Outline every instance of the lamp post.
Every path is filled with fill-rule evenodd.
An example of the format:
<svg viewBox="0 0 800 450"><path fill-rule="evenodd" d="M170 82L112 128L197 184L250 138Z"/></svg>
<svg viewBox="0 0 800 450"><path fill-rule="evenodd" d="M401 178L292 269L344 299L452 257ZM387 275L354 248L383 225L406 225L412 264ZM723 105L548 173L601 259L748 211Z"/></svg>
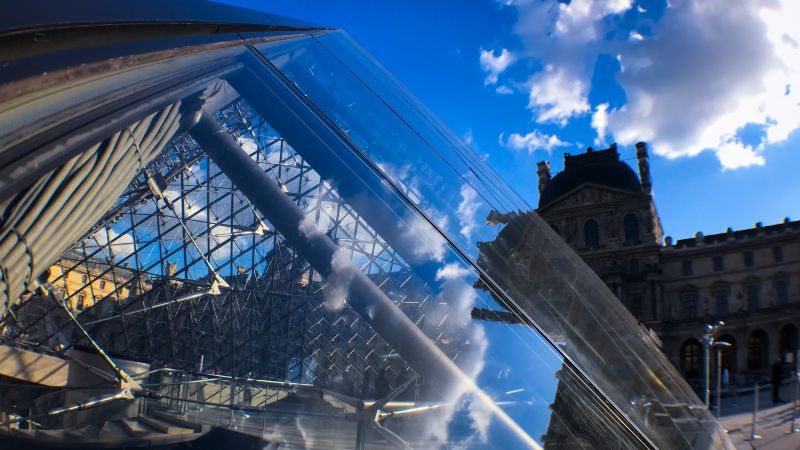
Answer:
<svg viewBox="0 0 800 450"><path fill-rule="evenodd" d="M793 393L792 418L790 430L790 433L795 433L799 431L797 420L797 415L798 397L800 385L800 352L796 350L793 356L793 361L792 378L794 391Z"/></svg>
<svg viewBox="0 0 800 450"><path fill-rule="evenodd" d="M721 406L721 357L722 349L732 347L732 344L724 341L715 341L712 345L716 350L716 416L718 420L720 418Z"/></svg>
<svg viewBox="0 0 800 450"><path fill-rule="evenodd" d="M705 327L706 332L702 337L704 352L703 379L704 379L704 404L707 409L709 409L710 403L710 353L712 348L716 342L720 329L726 324L722 321L718 321L714 324L706 324Z"/></svg>

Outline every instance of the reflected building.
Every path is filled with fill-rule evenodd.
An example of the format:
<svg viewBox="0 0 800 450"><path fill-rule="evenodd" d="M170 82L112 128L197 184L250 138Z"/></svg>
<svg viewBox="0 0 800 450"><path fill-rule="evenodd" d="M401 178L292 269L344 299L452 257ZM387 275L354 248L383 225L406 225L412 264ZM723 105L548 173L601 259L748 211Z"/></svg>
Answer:
<svg viewBox="0 0 800 450"><path fill-rule="evenodd" d="M548 162L538 163L539 205L536 211L586 262L633 315L656 335L664 352L697 390L701 387L702 351L699 340L704 324L722 320L726 323L721 339L732 344L732 349L723 351L722 364L732 384L749 385L755 381L769 378L769 369L779 358L788 363L797 359L797 328L800 323L800 222L786 219L783 223L765 226L759 222L753 228L710 235L699 233L694 237L675 241L664 234L654 200L646 143L637 143L636 149L639 177L619 156L616 145L600 150L589 149L583 154L564 156L564 171L552 176Z"/></svg>

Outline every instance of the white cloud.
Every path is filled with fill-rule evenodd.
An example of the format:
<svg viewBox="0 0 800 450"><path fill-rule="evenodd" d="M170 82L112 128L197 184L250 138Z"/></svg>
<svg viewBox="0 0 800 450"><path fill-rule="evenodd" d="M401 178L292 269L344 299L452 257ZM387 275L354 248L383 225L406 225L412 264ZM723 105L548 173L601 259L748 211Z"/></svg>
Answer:
<svg viewBox="0 0 800 450"><path fill-rule="evenodd" d="M502 418L503 414L492 400L475 385L475 381L485 366L485 356L489 343L483 325L472 320L471 312L478 297L472 282L464 281L475 273L458 263L443 265L436 273L436 279L442 282L442 290L437 296L434 309L428 312L429 322L440 324L440 331L444 331L447 336L469 344L462 347L463 351L458 358L459 367L464 377L452 383L440 386L441 401L445 404L425 422L425 428L420 432L424 437L433 439L440 444L459 448L459 444L467 444L477 442L486 443L491 418L497 415ZM449 437L449 424L457 416L466 416L471 421L470 425L475 432L459 443Z"/></svg>
<svg viewBox="0 0 800 450"><path fill-rule="evenodd" d="M115 260L122 260L128 257L134 253L135 249L133 237L130 233L126 233L120 234L112 228L100 228L92 237L96 244L102 248L99 254L104 258L111 256ZM95 248L91 248L86 252L90 254L95 252ZM91 247L91 242L86 245Z"/></svg>
<svg viewBox="0 0 800 450"><path fill-rule="evenodd" d="M608 103L598 104L592 117L591 124L592 128L596 130L598 139L602 141L605 137L606 130L608 122L608 117L607 113Z"/></svg>
<svg viewBox="0 0 800 450"><path fill-rule="evenodd" d="M550 135L534 130L524 135L516 133L512 133L504 143L503 140L503 134L500 135L499 140L501 144L515 150L524 150L531 154L538 150L542 150L550 152L555 148L569 145L562 141L555 135Z"/></svg>
<svg viewBox="0 0 800 450"><path fill-rule="evenodd" d="M472 129L467 129L467 131L462 135L462 139L467 146L472 146L474 142L474 138Z"/></svg>
<svg viewBox="0 0 800 450"><path fill-rule="evenodd" d="M753 165L765 165L765 159L752 147L737 141L733 141L724 143L717 147L716 153L724 169L736 169L741 167L745 167Z"/></svg>
<svg viewBox="0 0 800 450"><path fill-rule="evenodd" d="M617 55L623 69L617 78L628 102L620 108L594 109L593 126L600 136L610 134L621 144L630 144L640 140L650 141L653 152L671 158L695 155L703 151L715 151L723 168L729 169L764 163L763 151L767 145L783 141L800 126L800 30L795 23L800 14L800 2L793 0L742 0L732 9L728 0L674 0L657 22L640 14L626 20L625 29L619 27L620 21L609 18L633 8L631 1L574 0L568 4L552 0L521 0L513 3L519 15L515 31L521 39L525 53L517 52L517 56L530 57L540 62L544 69L529 76L530 108L538 122L565 123L592 110L587 102L593 70L599 54ZM763 142L748 146L736 138L737 131L748 124L761 125L766 133ZM646 39L636 30L639 24L651 29Z"/></svg>
<svg viewBox="0 0 800 450"><path fill-rule="evenodd" d="M608 128L621 143L628 144L640 140L650 140L655 153L668 157L691 156L708 149L715 151L723 167L730 169L764 163L764 158L759 153L765 145L783 140L800 125L800 96L785 87L795 85L800 74L800 31L789 22L800 13L798 2L787 2L769 9L757 0L739 2L734 10L724 0L676 1L653 28L653 37L621 52L623 60L648 61L645 65L627 69L619 78L629 102L621 108L609 111ZM755 149L738 142L735 136L738 130L748 124L764 125L767 138Z"/></svg>
<svg viewBox="0 0 800 450"><path fill-rule="evenodd" d="M497 56L495 55L496 51L481 49L480 52L480 62L482 70L487 73L484 83L487 85L492 84L496 84L498 80L498 76L507 69L510 64L514 61L514 55L506 49L504 47Z"/></svg>
<svg viewBox="0 0 800 450"><path fill-rule="evenodd" d="M508 95L513 93L513 90L509 87L505 85L499 85L495 90L496 93L503 95Z"/></svg>
<svg viewBox="0 0 800 450"><path fill-rule="evenodd" d="M463 184L460 191L462 200L457 210L457 216L461 226L460 233L469 240L473 230L477 227L476 214L478 209L482 204L478 199L478 194L472 187L467 184Z"/></svg>
<svg viewBox="0 0 800 450"><path fill-rule="evenodd" d="M590 112L588 97L591 76L595 61L601 50L597 42L602 41L609 23L614 23L605 18L627 11L632 5L630 0L603 1L599 0L574 0L568 4L556 1L524 0L515 3L518 14L518 21L514 31L520 36L527 55L544 64L544 69L532 75L528 80L529 105L538 123L554 122L564 125L570 118Z"/></svg>
<svg viewBox="0 0 800 450"><path fill-rule="evenodd" d="M537 116L537 122L541 123L550 122L556 122L563 126L571 117L585 113L590 109L587 99L589 84L563 69L558 69L551 65L547 65L543 71L539 72L532 77L530 82L529 107Z"/></svg>
<svg viewBox="0 0 800 450"><path fill-rule="evenodd" d="M299 231L309 239L326 233L327 230L319 223L317 221L315 217L316 214L315 211L311 211L306 214L298 225Z"/></svg>
<svg viewBox="0 0 800 450"><path fill-rule="evenodd" d="M436 272L435 278L437 281L448 280L453 280L465 277L473 273L468 269L461 265L456 263L452 263L445 265Z"/></svg>
<svg viewBox="0 0 800 450"><path fill-rule="evenodd" d="M436 229L426 220L414 213L406 221L406 231L404 234L404 238L414 243L413 247L414 256L422 260L427 260L442 261L445 255L447 242ZM437 218L443 221L445 226L440 228L446 229L447 216ZM430 220L437 220L435 217Z"/></svg>
<svg viewBox="0 0 800 450"><path fill-rule="evenodd" d="M345 305L350 286L355 275L358 269L350 260L346 252L339 248L333 255L331 262L331 272L327 279L328 284L324 288L324 305L326 309L333 311L340 311Z"/></svg>

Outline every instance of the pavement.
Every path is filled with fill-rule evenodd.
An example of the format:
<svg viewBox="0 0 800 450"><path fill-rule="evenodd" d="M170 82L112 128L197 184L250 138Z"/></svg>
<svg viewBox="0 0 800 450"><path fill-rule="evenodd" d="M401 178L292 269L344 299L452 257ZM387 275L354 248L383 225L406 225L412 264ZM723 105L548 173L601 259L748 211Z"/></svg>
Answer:
<svg viewBox="0 0 800 450"><path fill-rule="evenodd" d="M768 387L759 392L759 409L756 415L756 423L755 432L758 438L751 439L752 432L753 414L755 399L752 393L735 397L723 398L721 405L721 417L720 422L735 445L737 449L792 450L800 450L800 431L791 433L794 410L792 402L774 404L771 399L771 392ZM783 400L792 399L790 386L784 386L781 393ZM800 429L800 401L796 409L798 420L798 429Z"/></svg>

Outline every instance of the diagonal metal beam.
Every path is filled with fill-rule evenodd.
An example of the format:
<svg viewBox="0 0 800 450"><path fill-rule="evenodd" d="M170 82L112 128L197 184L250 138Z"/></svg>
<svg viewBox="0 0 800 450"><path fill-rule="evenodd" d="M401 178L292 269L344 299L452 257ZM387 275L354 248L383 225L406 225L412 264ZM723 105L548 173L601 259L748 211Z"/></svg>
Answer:
<svg viewBox="0 0 800 450"><path fill-rule="evenodd" d="M205 149L209 156L239 189L300 254L324 277L329 280L341 277L351 279L347 291L348 304L418 373L451 386L462 386L498 417L528 448L542 448L520 426L503 411L426 336L363 272L349 260L333 262L340 248L324 233L304 233L299 227L306 215L241 147L237 141L229 134L210 116L202 114L190 132L193 138Z"/></svg>

